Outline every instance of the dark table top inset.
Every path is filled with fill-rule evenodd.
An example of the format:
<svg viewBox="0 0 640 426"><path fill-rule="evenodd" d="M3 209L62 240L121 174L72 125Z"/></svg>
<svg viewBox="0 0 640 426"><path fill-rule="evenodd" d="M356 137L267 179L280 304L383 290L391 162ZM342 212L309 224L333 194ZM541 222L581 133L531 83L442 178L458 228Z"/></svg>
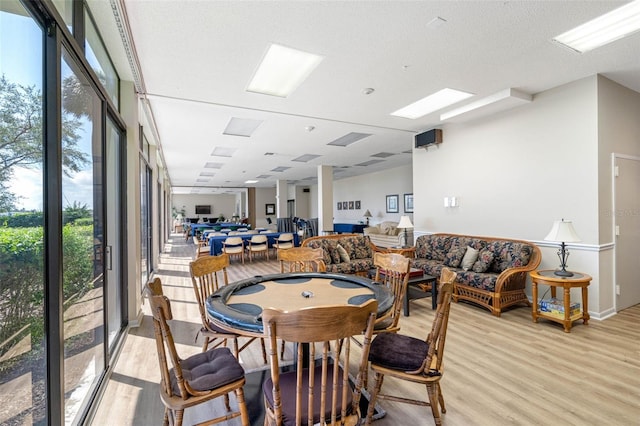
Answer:
<svg viewBox="0 0 640 426"><path fill-rule="evenodd" d="M346 304L358 305L375 298L378 302L378 317L392 308L393 296L385 286L378 284L367 278L343 274L315 273L289 273L287 274L273 274L253 277L227 285L209 297L205 303L209 315L217 323L241 334L260 335L264 332L261 317L262 309L268 307L293 310L311 306Z"/></svg>

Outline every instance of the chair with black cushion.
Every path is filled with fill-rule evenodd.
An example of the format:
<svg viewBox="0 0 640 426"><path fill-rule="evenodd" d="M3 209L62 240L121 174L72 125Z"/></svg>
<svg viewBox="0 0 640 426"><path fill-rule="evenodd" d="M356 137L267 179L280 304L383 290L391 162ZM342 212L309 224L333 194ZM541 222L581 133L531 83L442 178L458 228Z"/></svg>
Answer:
<svg viewBox="0 0 640 426"><path fill-rule="evenodd" d="M271 377L263 383L265 414L265 425L316 425L357 424L360 418L359 405L362 389L362 378L367 365L367 359L377 308L376 300L370 300L361 305L343 305L312 307L287 312L275 309L265 309L262 314L265 333L270 343ZM277 352L277 338L296 343L297 347L296 361L292 371L281 372ZM361 352L351 349L351 337L355 335L363 335L364 344ZM349 379L349 368L358 370L353 384ZM304 355L306 344L308 355Z"/></svg>
<svg viewBox="0 0 640 426"><path fill-rule="evenodd" d="M384 315L378 318L374 326L374 335L381 333L394 333L400 331L399 321L409 277L410 265L410 259L400 254L374 252L374 265L376 268L375 281L384 285L389 289L394 296L392 308ZM368 375L364 376L364 386L367 387L368 383ZM359 345L361 344L355 337L354 342Z"/></svg>
<svg viewBox="0 0 640 426"><path fill-rule="evenodd" d="M191 262L189 266L192 283L201 318L202 327L199 333L203 335L204 339L202 351L207 351L210 345L215 348L221 345L226 345L227 341L231 341L233 345L233 353L239 360L239 354L243 350L257 338L249 338L240 348L238 340L241 336L223 329L214 324L209 318L207 314L205 303L208 297L222 287L228 284L228 279L227 268L230 263L228 254L223 254L216 256L210 256L199 258ZM263 359L266 364L267 361L264 339L260 339Z"/></svg>
<svg viewBox="0 0 640 426"><path fill-rule="evenodd" d="M244 397L245 371L228 348L215 348L184 359L180 358L176 350L171 330L167 322L173 319L169 299L162 294L161 280L157 279L147 284L147 291L153 317L154 331L161 375L160 396L165 408L164 423L178 426L182 425L184 410L219 397L223 397L227 413L221 416L199 423L199 425L219 423L240 416L242 426L249 426L249 416ZM235 393L238 408L232 412L229 400L229 393Z"/></svg>
<svg viewBox="0 0 640 426"><path fill-rule="evenodd" d="M396 333L382 333L377 335L371 345L369 356L370 366L376 376L365 424L370 425L373 417L375 403L378 398L426 406L431 406L432 414L436 425L441 425L440 407L442 412L446 412L440 381L444 373L443 362L444 351L451 299L456 273L443 267L439 281L438 304L430 332L425 340ZM402 396L389 395L380 393L384 378L389 376L395 378L425 385L427 389L428 401L412 399Z"/></svg>
<svg viewBox="0 0 640 426"><path fill-rule="evenodd" d="M382 332L396 332L400 329L399 324L399 320L406 291L409 278L410 266L410 259L400 254L374 252L374 265L376 269L375 281L384 285L394 294L394 302L391 310L386 313L383 317L377 319L374 330L374 334Z"/></svg>
<svg viewBox="0 0 640 426"><path fill-rule="evenodd" d="M239 237L233 236L225 239L222 243L222 249L223 253L227 254L231 257L240 257L243 264L244 264L244 241Z"/></svg>

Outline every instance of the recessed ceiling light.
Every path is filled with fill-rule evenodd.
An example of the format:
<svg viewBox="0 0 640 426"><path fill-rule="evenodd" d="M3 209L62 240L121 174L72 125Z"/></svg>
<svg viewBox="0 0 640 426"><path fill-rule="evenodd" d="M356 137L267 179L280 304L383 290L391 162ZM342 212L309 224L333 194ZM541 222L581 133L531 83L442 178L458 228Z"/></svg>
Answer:
<svg viewBox="0 0 640 426"><path fill-rule="evenodd" d="M356 164L354 165L357 166L367 166L383 162L383 160L370 160L368 161Z"/></svg>
<svg viewBox="0 0 640 426"><path fill-rule="evenodd" d="M224 163L210 162L206 162L208 163L205 163L204 167L207 168L221 169L224 165Z"/></svg>
<svg viewBox="0 0 640 426"><path fill-rule="evenodd" d="M246 183L244 184L251 184L256 183L259 181L257 180L248 180L244 182Z"/></svg>
<svg viewBox="0 0 640 426"><path fill-rule="evenodd" d="M322 56L290 48L275 44L272 44L255 73L246 90L252 92L281 97L287 97L303 82L318 65L323 60Z"/></svg>
<svg viewBox="0 0 640 426"><path fill-rule="evenodd" d="M371 136L371 134L355 132L351 132L333 141L328 143L328 145L340 146L344 147L356 142L369 136Z"/></svg>
<svg viewBox="0 0 640 426"><path fill-rule="evenodd" d="M320 157L320 155L310 154L305 154L291 160L292 161L303 162L307 162L315 159Z"/></svg>
<svg viewBox="0 0 640 426"><path fill-rule="evenodd" d="M640 0L636 0L598 17L562 34L552 39L578 52L583 53L627 36L640 30Z"/></svg>
<svg viewBox="0 0 640 426"><path fill-rule="evenodd" d="M362 90L362 93L366 95L372 94L375 90L376 89L370 88L366 88Z"/></svg>
<svg viewBox="0 0 640 426"><path fill-rule="evenodd" d="M237 136L250 137L262 122L262 120L249 119L239 118L232 117L223 132L223 134Z"/></svg>
<svg viewBox="0 0 640 426"><path fill-rule="evenodd" d="M216 147L211 154L211 156L228 157L232 157L236 150L236 148L220 147Z"/></svg>
<svg viewBox="0 0 640 426"><path fill-rule="evenodd" d="M443 121L454 119L460 120L463 119L475 118L486 115L491 114L521 105L532 101L532 95L510 88L508 88L481 99L475 101L446 112L440 115L440 120Z"/></svg>
<svg viewBox="0 0 640 426"><path fill-rule="evenodd" d="M414 119L421 117L430 113L441 109L473 96L473 94L448 88L446 88L419 100L390 114L392 115L405 118Z"/></svg>
<svg viewBox="0 0 640 426"><path fill-rule="evenodd" d="M379 153L373 154L370 156L374 157L383 158L387 158L392 156L396 154L385 152L381 152Z"/></svg>

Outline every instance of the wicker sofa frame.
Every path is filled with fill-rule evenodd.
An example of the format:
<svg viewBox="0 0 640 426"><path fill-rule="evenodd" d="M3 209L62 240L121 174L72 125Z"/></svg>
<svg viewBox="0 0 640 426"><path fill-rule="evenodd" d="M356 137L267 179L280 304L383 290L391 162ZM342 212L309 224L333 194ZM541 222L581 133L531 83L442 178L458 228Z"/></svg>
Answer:
<svg viewBox="0 0 640 426"><path fill-rule="evenodd" d="M505 308L520 304L532 306L525 293L525 289L528 273L536 269L541 261L541 253L539 248L534 244L528 241L512 239L478 236L456 234L438 233L431 236L443 236L476 239L487 243L498 242L511 242L529 245L532 249L529 261L526 266L510 267L500 273L496 273L497 277L494 290L490 291L468 285L460 281L460 274L454 285L453 301L457 302L461 300L468 301L486 308L494 315L499 317Z"/></svg>

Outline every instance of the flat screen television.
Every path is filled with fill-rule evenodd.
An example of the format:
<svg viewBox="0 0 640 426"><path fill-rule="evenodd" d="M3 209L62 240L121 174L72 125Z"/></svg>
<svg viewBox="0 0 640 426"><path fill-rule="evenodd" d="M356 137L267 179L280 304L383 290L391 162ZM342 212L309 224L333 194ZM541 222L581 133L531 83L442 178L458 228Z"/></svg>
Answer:
<svg viewBox="0 0 640 426"><path fill-rule="evenodd" d="M195 214L200 215L207 215L211 214L211 206L209 205L196 205L195 208Z"/></svg>

